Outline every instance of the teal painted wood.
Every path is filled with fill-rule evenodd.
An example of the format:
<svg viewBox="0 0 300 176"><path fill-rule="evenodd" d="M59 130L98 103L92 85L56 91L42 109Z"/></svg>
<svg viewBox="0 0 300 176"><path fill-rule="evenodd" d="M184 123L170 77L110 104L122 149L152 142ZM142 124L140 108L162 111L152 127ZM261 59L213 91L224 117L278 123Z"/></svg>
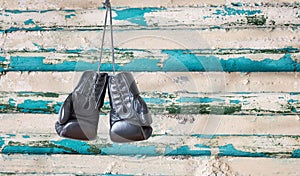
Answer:
<svg viewBox="0 0 300 176"><path fill-rule="evenodd" d="M222 72L300 72L300 65L297 59L300 52L299 48L287 47L288 48L266 49L254 49L242 48L238 49L228 48L209 50L210 49L187 50L149 50L127 49L116 49L116 71L129 71L142 72L140 71L155 72L159 71L168 72L198 72L196 71L207 72L213 71ZM36 43L37 51L27 51L23 52L13 51L8 52L13 54L6 56L0 53L0 71L4 72L13 71L73 71L96 70L98 65L99 50L89 50L77 49L58 51L54 48L43 48ZM105 60L101 67L101 71L112 71L111 61ZM106 50L105 57L110 57L110 53ZM55 52L55 56L50 54Z"/></svg>
<svg viewBox="0 0 300 176"><path fill-rule="evenodd" d="M152 92L142 92L141 94L153 114L222 114L227 115L231 114L238 115L249 115L253 114L260 115L285 115L298 114L300 110L300 101L299 92L283 93L249 93L245 92L229 93L199 93L195 92L191 93L174 93ZM63 102L67 95L68 94L62 94L51 92L0 92L1 99L0 104L0 113L25 113L48 114L58 113ZM110 110L109 99L106 96L106 100L101 110L103 114L108 114Z"/></svg>
<svg viewBox="0 0 300 176"><path fill-rule="evenodd" d="M166 8L149 7L143 8L131 8L117 7L113 10L115 29L126 30L135 29L180 29L194 29L201 30L226 28L228 29L262 27L266 28L283 27L288 27L295 30L299 28L300 23L299 14L299 4L282 4L266 4L262 5L256 4L242 4L238 6L231 4L216 6L210 6ZM75 30L85 31L94 30L100 30L103 24L104 12L103 8L90 9L46 10L4 10L0 11L0 23L2 27L0 31L8 33L18 31L32 31ZM12 24L11 20L15 21ZM281 14L279 17L277 14Z"/></svg>
<svg viewBox="0 0 300 176"><path fill-rule="evenodd" d="M135 143L119 144L110 142L110 140L103 136L94 141L89 142L67 139L57 139L54 134L36 134L26 137L14 134L9 134L1 136L1 154L70 154L93 155L105 155L128 156L139 157L146 156L150 157L159 156L212 156L251 157L273 157L300 158L299 152L300 144L297 142L300 136L282 135L260 135L256 134L250 135L200 135L182 136L154 135L147 141ZM218 153L211 153L217 149ZM237 141L249 141L247 142L235 142Z"/></svg>
<svg viewBox="0 0 300 176"><path fill-rule="evenodd" d="M192 32L211 32L209 40L219 40L218 36L225 34L229 31L233 31L229 36L221 39L229 42L214 46L203 46L216 49L200 49L203 47L185 46L180 49L134 49L140 47L136 45L130 49L117 48L117 71L152 72L255 72L299 72L299 55L300 51L297 45L300 22L299 13L300 3L255 3L231 3L227 0L225 6L223 2L216 6L204 5L197 7L187 7L159 8L155 7L139 8L118 7L114 9L114 24L118 34L127 31L142 32L138 35L147 35L149 31L159 31L162 37L165 30L173 31ZM86 142L60 138L55 134L54 129L50 133L44 132L42 128L37 128L32 132L29 126L26 130L9 133L10 128L3 128L0 137L0 152L3 157L12 154L49 155L66 155L70 154L85 155L104 155L108 156L140 158L179 157L189 160L190 156L198 157L203 156L263 158L300 158L299 134L290 135L291 131L270 129L276 135L255 133L255 127L249 134L221 134L211 135L193 134L189 131L168 129L168 121L173 122L180 115L184 115L194 122L193 115L204 114L220 114L221 120L228 120L228 114L232 114L236 117L249 120L249 115L254 115L266 117L271 116L275 121L277 116L294 115L299 115L300 101L299 92L290 92L282 93L279 88L272 93L238 92L221 94L191 93L145 92L141 94L154 114L166 114L167 116L162 123L155 124L154 128L158 128L149 140L137 143L121 144L112 143L107 136L101 134L96 141ZM61 36L73 34L77 35L83 33L93 38L102 32L102 18L104 10L98 6L91 9L43 10L0 10L0 31L1 35L0 72L41 72L54 71L48 75L57 72L96 70L99 49L97 44L87 46L79 42L74 46L63 43L67 38ZM40 114L57 114L62 103L67 94L56 92L0 92L0 114L12 113L18 116L18 123L28 115L33 115L29 119L34 123L41 120ZM236 31L244 31L238 34L245 37L247 41L240 45L239 38L235 38L231 44L230 39L235 36ZM106 60L102 66L102 71L111 71L111 64ZM53 117L58 115L45 115L45 122L55 121ZM107 100L103 109L103 113L108 114L110 108ZM258 80L258 86L263 84L270 76ZM59 47L53 38L59 38L63 44ZM2 122L17 123L13 120L1 118ZM255 36L263 31L269 38ZM296 123L291 117L284 124ZM183 129L192 126L188 122L184 122ZM183 122L176 122L172 127L179 127ZM281 31L272 36L271 29ZM261 128L267 123L254 123ZM232 133L237 132L235 128L224 132ZM248 29L253 29L251 35L246 36ZM40 34L47 37L36 40ZM295 124L293 134L298 132ZM109 57L110 53L106 52L104 57ZM239 125L238 121L231 125ZM30 37L22 38L23 34ZM248 129L252 125L248 122ZM45 131L53 129L49 127ZM267 44L262 42L268 40Z"/></svg>

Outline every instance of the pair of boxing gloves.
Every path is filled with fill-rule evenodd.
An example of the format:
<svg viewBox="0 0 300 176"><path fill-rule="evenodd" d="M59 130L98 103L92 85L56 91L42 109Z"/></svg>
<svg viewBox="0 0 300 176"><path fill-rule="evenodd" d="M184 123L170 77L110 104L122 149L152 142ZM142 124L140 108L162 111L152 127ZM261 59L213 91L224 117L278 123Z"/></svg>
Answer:
<svg viewBox="0 0 300 176"><path fill-rule="evenodd" d="M110 116L110 137L113 142L128 142L144 140L149 138L152 133L152 126L151 128L152 119L146 104L144 100L140 97L138 89L132 74L127 72L123 72L110 76L106 73L98 73L94 71L85 71L81 77L78 84L73 91L68 96L61 107L58 120L55 124L55 129L59 136L73 139L84 140L92 140L96 138L99 118L100 110L104 103L104 99L107 86L108 88L109 98L111 107Z"/></svg>

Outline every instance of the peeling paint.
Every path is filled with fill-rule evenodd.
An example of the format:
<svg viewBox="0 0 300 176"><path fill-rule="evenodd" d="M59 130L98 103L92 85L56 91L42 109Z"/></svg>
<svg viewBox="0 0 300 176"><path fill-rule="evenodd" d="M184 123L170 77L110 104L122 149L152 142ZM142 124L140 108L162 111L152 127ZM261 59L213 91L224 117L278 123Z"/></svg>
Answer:
<svg viewBox="0 0 300 176"><path fill-rule="evenodd" d="M162 10L167 10L164 8L130 8L128 9L118 10L114 10L115 13L116 11L117 16L113 17L113 19L118 20L126 20L132 23L142 26L147 26L147 23L145 18L145 14L148 13L154 12Z"/></svg>
<svg viewBox="0 0 300 176"><path fill-rule="evenodd" d="M0 137L0 148L2 148L2 147L5 143L4 139L2 138L4 137Z"/></svg>
<svg viewBox="0 0 300 176"><path fill-rule="evenodd" d="M300 158L300 149L296 149L298 150L294 150L292 153L292 158Z"/></svg>
<svg viewBox="0 0 300 176"><path fill-rule="evenodd" d="M219 152L218 156L231 156L248 157L267 157L267 155L263 153L249 152L247 152L235 149L233 145L231 144L227 144L229 145L220 146L219 148L220 152Z"/></svg>
<svg viewBox="0 0 300 176"><path fill-rule="evenodd" d="M24 112L27 113L25 112L29 113L27 112L34 113L50 113L49 110L50 109L48 105L50 103L52 103L52 101L37 100L37 101L26 99L28 100L25 100L22 104L18 104L17 107L19 110L20 108L20 112Z"/></svg>
<svg viewBox="0 0 300 176"><path fill-rule="evenodd" d="M193 137L199 138L200 135L203 141L199 144L197 139L189 139L193 136L179 137L186 141L191 141L187 144L176 145L174 144L170 145L167 141L162 142L158 146L156 139L153 141L146 141L142 143L134 143L124 144L110 143L103 139L104 143L100 143L91 144L90 142L68 139L64 139L56 141L54 140L47 140L41 141L26 135L26 139L30 138L30 141L19 142L17 137L9 138L1 138L2 148L3 146L2 154L15 154L19 153L24 154L71 154L94 155L103 155L126 156L140 158L144 156L150 157L163 156L192 156L196 157L217 155L218 156L243 157L261 157L265 158L281 156L285 153L285 157L290 157L299 158L298 152L300 151L292 149L299 146L296 141L299 136L291 136L279 135L275 136L269 135L229 135L225 134L215 135L206 135L198 134ZM288 140L293 142L293 146L286 148L279 146L281 150L274 150L268 148L268 146L272 146L278 143L277 141L284 141ZM246 144L239 143L234 140L244 140L244 138L248 138L253 141L259 140L266 141L266 143L259 143L255 146L248 146L242 147ZM230 141L231 138L235 144L217 145L217 143L224 143L224 141ZM159 139L168 138L168 135L163 135L161 136L153 136L151 137ZM212 150L215 150L218 149L217 153L212 154ZM262 151L257 151L262 147L266 148ZM244 149L236 149L236 146L241 147ZM267 140L265 139L275 139L273 140ZM253 150L253 152L249 152L249 150Z"/></svg>
<svg viewBox="0 0 300 176"><path fill-rule="evenodd" d="M299 3L290 1L266 2L253 1L245 2L231 1L155 2L145 1L129 3L119 1L113 10L114 26L119 40L129 37L153 35L169 37L167 33L182 31L178 43L184 47L171 46L166 42L154 47L150 45L138 46L134 42L126 48L116 48L116 71L130 71L151 74L145 72L173 72L178 75L189 72L224 72L228 84L235 84L236 79L240 84L229 90L237 91L224 94L207 94L208 88L201 89L202 93L197 92L177 93L177 88L166 88L167 92L152 93L147 91L141 93L151 112L158 117L173 124L172 128L177 127L175 135L174 129L166 129L168 123L155 126L155 132L149 140L136 143L122 144L112 143L107 136L101 136L95 141L79 141L68 139L59 139L55 132L45 133L43 127L32 128L35 132L5 127L0 138L0 146L5 162L14 154L29 154L17 156L19 162L20 156L42 165L42 160L32 160L32 155L48 154L49 158L57 158L63 154L67 157L79 155L105 155L129 159L134 164L149 159L161 159L166 157L170 175L179 175L173 163L187 163L185 169L194 171L190 175L212 175L225 174L250 175L243 173L236 173L227 162L233 162L241 157L245 158L244 163L256 157L260 161L271 156L277 164L278 158L300 158L299 136L290 129L287 133L286 129L274 130L278 124L282 128L286 124L296 123L298 118L300 103L298 95L297 88L297 75L300 70L299 59L300 50L297 45L299 23ZM55 92L49 88L48 92L40 92L38 84L25 79L37 76L32 74L45 74L60 83L61 77L68 74L59 72L97 70L99 49L93 44L103 28L101 19L91 18L105 12L100 3L95 1L75 3L58 2L38 3L29 2L17 3L8 1L2 5L0 26L1 42L8 42L2 45L0 60L0 71L10 76L1 76L4 92L0 92L1 99L0 106L1 120L12 122L7 118L18 119L17 123L25 125L20 119L35 119L39 121L41 117L53 117L58 115L39 115L43 114L58 114L66 93L64 88L55 88ZM225 120L229 117L246 120L246 134L232 134L224 129L225 134L194 134L186 128L194 127L206 117L215 114ZM109 160L109 166L105 170L94 174L127 176L122 172L116 172L116 168L124 169L130 165L117 165ZM17 164L14 169L22 174L47 174L52 172L41 171L36 172ZM189 37L204 37L200 40L189 47L183 43ZM112 71L111 61L105 61L101 67L103 71ZM179 86L180 82L170 79L170 84L164 79L160 85ZM33 86L18 93L20 88L12 88L17 84ZM102 110L105 115L111 110L107 100ZM292 82L293 89L286 89L279 85L288 82ZM214 161L206 163L202 156L212 156L216 156ZM151 175L140 168L133 175ZM274 80L267 80L278 72L284 72L280 78L274 76ZM270 125L277 124L269 128L274 134L264 129L264 124ZM253 84L253 72L272 72L270 73L258 73ZM6 174L15 174L9 169L0 172ZM81 167L80 174L90 174ZM105 56L110 56L111 52L106 49ZM232 126L238 126L240 122L233 124L225 122ZM60 173L73 174L70 172L56 171ZM6 85L14 90L5 90ZM285 119L290 114L288 123ZM218 159L224 157L223 163ZM24 84L16 78L24 80ZM30 92L32 88L38 92ZM144 161L146 168L149 163ZM128 31L133 31L126 37ZM297 171L287 171L292 174ZM276 170L276 174L283 173ZM252 34L247 36L249 30ZM193 31L199 35L193 35ZM296 125L291 128L297 129ZM256 47L255 42L259 43Z"/></svg>
<svg viewBox="0 0 300 176"><path fill-rule="evenodd" d="M133 144L117 144L115 143L110 146L106 146L105 148L101 148L101 154L104 155L125 155L129 156L142 155L153 156L157 156L161 155L157 150L156 146L137 146Z"/></svg>
<svg viewBox="0 0 300 176"><path fill-rule="evenodd" d="M266 58L259 61L243 56L225 59L218 56L197 55L191 51L187 50L162 50L161 54L167 54L168 58L160 65L161 59L145 58L135 58L127 63L116 64L116 71L149 71L153 72L160 71L170 72L175 71L179 72L190 71L209 71L242 72L289 72L300 71L300 65L297 60L293 60L291 53L287 53L279 59L274 59ZM34 56L30 57L26 56L11 56L10 61L7 66L3 66L3 70L8 71L75 71L96 70L98 65L97 59L93 62L87 61L68 61L66 60L61 63L55 64L48 64L44 63L45 57L43 56ZM100 68L104 71L112 71L112 67L111 63L103 63ZM79 53L84 51L77 49L75 50L67 50L68 53ZM293 52L295 50L287 48L286 50Z"/></svg>
<svg viewBox="0 0 300 176"><path fill-rule="evenodd" d="M90 145L85 142L77 140L67 139L62 139L64 140L56 141L51 141L51 142L59 147L62 147L66 149L72 149L70 150L81 154L96 154L98 153L94 153L90 151L91 147Z"/></svg>
<svg viewBox="0 0 300 176"><path fill-rule="evenodd" d="M31 92L19 91L21 92L17 92L17 96L22 97L28 97L32 96L41 97L47 97L58 98L60 94L52 92Z"/></svg>
<svg viewBox="0 0 300 176"><path fill-rule="evenodd" d="M210 98L206 97L202 98L194 97L181 97L183 98L179 98L179 99L175 101L182 103L205 103L220 102L225 102L225 100L217 98Z"/></svg>
<svg viewBox="0 0 300 176"><path fill-rule="evenodd" d="M35 24L35 22L31 19L29 19L23 22L25 23L23 24L28 25Z"/></svg>
<svg viewBox="0 0 300 176"><path fill-rule="evenodd" d="M77 15L74 14L68 14L70 15L65 15L65 18L68 19L72 18L73 17Z"/></svg>
<svg viewBox="0 0 300 176"><path fill-rule="evenodd" d="M24 154L52 154L54 153L59 154L68 153L68 151L63 150L65 149L57 148L52 148L40 147L22 146L6 146L2 149L1 153L6 154L13 154L17 153Z"/></svg>
<svg viewBox="0 0 300 176"><path fill-rule="evenodd" d="M247 22L248 24L257 25L265 25L267 20L267 18L263 15L256 15L254 16L247 16L246 19L247 17Z"/></svg>
<svg viewBox="0 0 300 176"><path fill-rule="evenodd" d="M296 97L297 92L287 93L282 93L284 98L278 98L278 96L271 94L269 95L257 94L246 92L237 92L219 95L213 95L198 93L191 93L182 95L180 94L172 94L157 92L153 93L149 92L143 92L141 95L147 104L150 111L154 114L240 114L272 115L277 114L287 115L296 113L299 105L298 99L293 99L289 97L293 94ZM65 94L61 94L49 92L24 92L9 93L0 94L3 100L0 104L0 113L10 113L21 112L26 113L55 114L59 113L60 108L63 103L62 97L65 97ZM110 105L109 101L105 101L101 111L105 114L109 113L110 109ZM270 100L274 104L271 109L268 104ZM259 100L263 102L255 102Z"/></svg>
<svg viewBox="0 0 300 176"><path fill-rule="evenodd" d="M196 147L200 149L195 150L190 149L190 147L188 146L182 146L176 149L173 149L169 147L166 148L165 152L165 156L176 156L181 155L198 156L210 156L211 154L210 149L207 147L209 146L199 145Z"/></svg>
<svg viewBox="0 0 300 176"><path fill-rule="evenodd" d="M239 15L248 15L246 16L252 15L259 14L263 12L260 10L251 10L237 9L225 6L224 5L224 10L217 9L215 13L213 14L218 15L224 16Z"/></svg>

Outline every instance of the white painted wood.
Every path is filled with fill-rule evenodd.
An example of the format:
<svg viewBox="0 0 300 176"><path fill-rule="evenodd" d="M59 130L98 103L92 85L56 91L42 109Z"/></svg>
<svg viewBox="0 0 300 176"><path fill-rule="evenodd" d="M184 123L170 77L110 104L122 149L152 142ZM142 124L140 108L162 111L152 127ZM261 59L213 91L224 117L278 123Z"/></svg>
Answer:
<svg viewBox="0 0 300 176"><path fill-rule="evenodd" d="M295 72L260 72L244 73L234 72L230 73L222 72L133 72L134 76L141 92L164 92L169 93L180 92L204 92L208 93L213 92L299 92L300 87L299 73ZM0 91L10 91L14 92L21 91L69 93L71 92L76 85L82 73L83 72L9 72L0 76ZM177 81L184 78L186 81Z"/></svg>
<svg viewBox="0 0 300 176"><path fill-rule="evenodd" d="M119 6L128 7L126 6L135 7L159 7L163 6L167 7L188 6L192 6L215 5L228 5L232 3L236 3L240 2L253 4L256 3L260 4L265 3L275 3L273 4L282 3L291 3L298 2L295 0L275 0L277 1L271 0L216 0L212 1L208 0L190 0L186 1L174 0L154 0L150 1L146 0L134 1L120 1L112 0L111 2L113 6ZM1 0L0 5L1 9L17 9L21 10L30 9L61 9L59 8L68 9L82 9L97 8L102 6L103 1L89 0L85 1L75 0L55 1L57 0L47 0L42 2L34 0L24 1L26 2L20 0L16 1L9 1Z"/></svg>
<svg viewBox="0 0 300 176"><path fill-rule="evenodd" d="M269 49L291 47L299 47L300 39L300 35L298 30L280 29L263 29L258 28L254 29L245 29L241 30L237 29L233 29L228 31L224 30L135 30L115 31L115 48L144 49L203 49L226 48L236 48ZM2 34L0 40L0 45L6 50L35 50L39 48L33 43L35 43L45 48L54 48L58 50L73 49L99 48L101 41L102 31L46 31L42 32L38 31L30 32L22 31L18 31L13 33ZM104 41L109 42L109 38ZM104 46L109 46L107 42Z"/></svg>
<svg viewBox="0 0 300 176"><path fill-rule="evenodd" d="M269 176L276 175L291 175L295 176L299 175L300 171L298 164L299 160L297 159L277 159L257 158L228 158L228 164L232 171L236 172L237 173L242 173L236 175L255 175L260 176L271 175ZM221 158L221 160L227 160L227 158Z"/></svg>
<svg viewBox="0 0 300 176"><path fill-rule="evenodd" d="M271 176L276 175L280 176L287 175L296 176L300 173L298 167L300 163L300 159L284 159L262 158L251 158L229 157L215 158L217 157L191 157L185 158L161 157L141 158L139 159L134 157L94 156L66 155L54 155L50 156L44 155L1 155L2 164L0 165L2 173L0 174L13 173L17 175L32 173L28 175L52 175L56 174L61 175L67 175L80 174L85 175L98 174L111 172L112 174L116 174L153 175L212 175L216 174L239 175L246 175ZM76 162L80 160L80 164Z"/></svg>
<svg viewBox="0 0 300 176"><path fill-rule="evenodd" d="M164 115L153 116L153 124L154 134L159 135L167 134L174 135L210 134L233 134L250 135L254 134L287 135L300 135L300 123L298 115L278 116L264 116L246 115L244 116L234 115ZM58 114L45 115L47 114L24 114L20 113L18 114L0 114L0 133L5 134L14 134L33 135L41 133L43 134L56 135L54 125L58 118ZM98 128L98 135L109 135L109 115L101 115L100 118Z"/></svg>
<svg viewBox="0 0 300 176"><path fill-rule="evenodd" d="M217 10L226 11L223 6L218 7L204 6L195 8L187 7L160 9L158 9L153 12L147 12L144 16L147 26L140 26L127 20L120 20L114 19L115 29L128 30L146 28L176 29L191 29L216 27L237 28L254 28L259 27L249 23L245 15L218 15ZM0 17L0 23L3 29L8 29L12 27L19 28L27 28L34 27L37 25L45 29L55 29L61 27L66 30L77 29L100 29L99 26L102 26L104 22L104 16L105 10L93 9L87 9L83 10L75 10L74 12L62 11L64 10L56 11L50 11L41 13L39 12L24 12L15 14L13 13L4 11ZM300 20L297 14L299 13L299 9L291 7L275 5L257 6L250 6L234 7L235 10L262 11L256 15L266 19L264 26L262 23L260 27L281 27L286 24L295 25L299 24ZM29 20L30 19L36 24L25 24L25 21ZM114 10L113 17L117 17L117 13ZM65 17L70 14L75 15L69 18ZM123 10L123 8L115 8L118 10Z"/></svg>
<svg viewBox="0 0 300 176"><path fill-rule="evenodd" d="M102 174L109 173L116 174L153 175L184 175L188 173L192 173L196 168L193 165L198 163L197 159L189 160L172 159L171 157L156 157L144 158L128 157L106 156L92 156L70 155L55 155L51 156L35 155L1 155L2 164L0 166L1 173L6 173L17 172L18 174L33 173L37 175L42 174L66 174L70 175L77 174L89 175L94 174Z"/></svg>

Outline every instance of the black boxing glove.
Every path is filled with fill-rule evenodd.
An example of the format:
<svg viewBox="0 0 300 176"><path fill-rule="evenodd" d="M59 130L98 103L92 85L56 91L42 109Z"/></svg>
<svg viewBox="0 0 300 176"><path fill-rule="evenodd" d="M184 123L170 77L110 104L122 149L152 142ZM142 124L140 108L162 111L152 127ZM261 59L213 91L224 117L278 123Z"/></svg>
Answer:
<svg viewBox="0 0 300 176"><path fill-rule="evenodd" d="M117 142L125 142L138 141L147 139L151 136L152 132L152 127L149 125L152 123L152 119L150 113L144 100L140 97L138 88L131 73L123 72L113 76L109 76L108 86L110 103L111 107L110 116L110 137L112 141Z"/></svg>
<svg viewBox="0 0 300 176"><path fill-rule="evenodd" d="M59 113L59 119L55 124L55 128L58 135L64 137L73 139L86 140L91 140L96 138L97 134L97 130L99 118L100 108L103 106L106 89L108 81L108 73L98 73L94 71L85 71L82 75L80 80L73 92L67 97L62 106Z"/></svg>

